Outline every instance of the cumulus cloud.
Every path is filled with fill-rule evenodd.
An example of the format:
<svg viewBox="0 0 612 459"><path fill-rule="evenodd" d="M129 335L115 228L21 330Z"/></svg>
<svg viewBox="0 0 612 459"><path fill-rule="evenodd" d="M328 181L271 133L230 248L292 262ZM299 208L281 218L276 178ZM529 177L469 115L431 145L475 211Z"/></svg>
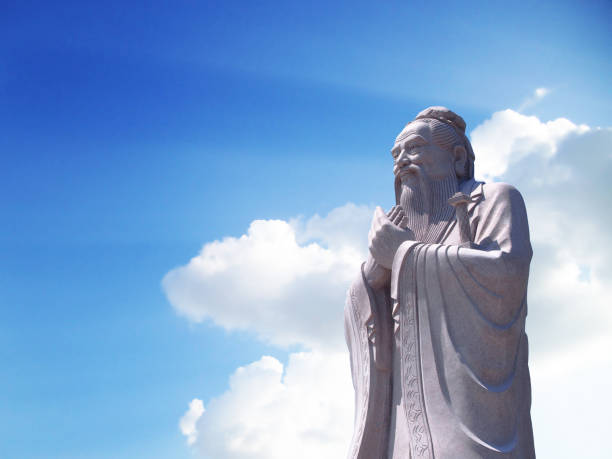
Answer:
<svg viewBox="0 0 612 459"><path fill-rule="evenodd" d="M580 135L561 141L556 147L556 154L550 158L536 157L523 159L505 178L520 187L525 197L530 217L534 255L530 285L530 299L537 307L532 309L530 318L534 325L541 325L538 336L547 338L541 344L544 351L546 343L552 348L572 346L582 339L597 339L612 327L612 314L607 289L612 283L612 238L607 230L612 224L612 216L606 211L612 198L609 179L612 173L612 129L591 129ZM563 339L552 334L561 332Z"/></svg>
<svg viewBox="0 0 612 459"><path fill-rule="evenodd" d="M360 264L367 254L366 237L373 210L367 207L348 204L330 212L326 217L314 216L307 220L300 218L288 222L280 220L259 220L252 222L246 234L238 238L229 237L205 244L200 253L185 266L174 269L165 276L162 285L171 303L179 313L196 322L208 319L229 330L253 330L265 341L281 346L300 344L312 348L321 346L343 348L342 327L342 309L347 286L359 270Z"/></svg>
<svg viewBox="0 0 612 459"><path fill-rule="evenodd" d="M556 154L559 145L570 136L583 134L590 129L585 125L577 125L564 118L560 118L544 123L534 116L527 116L512 110L508 109L494 113L492 117L475 128L470 134L472 145L476 155L475 172L478 179L491 180L501 177L508 171L508 167L517 163L527 156L539 156L545 158L550 158Z"/></svg>
<svg viewBox="0 0 612 459"><path fill-rule="evenodd" d="M612 346L612 339L601 338L584 345L576 345L571 350L551 356L544 361L538 360L531 362L532 388L532 413L536 450L539 457L569 458L583 457L588 458L609 458L609 452L606 446L606 440L609 435L609 413L612 408L609 388L612 377L612 366L609 359L601 359L602 353L608 353Z"/></svg>
<svg viewBox="0 0 612 459"><path fill-rule="evenodd" d="M198 437L198 431L196 425L197 421L205 411L202 399L194 398L190 403L187 411L179 421L179 427L183 435L187 436L187 442L190 446L195 443Z"/></svg>
<svg viewBox="0 0 612 459"><path fill-rule="evenodd" d="M584 442L581 438L605 438L606 413L612 411L612 399L604 382L612 379L612 335L612 309L609 298L609 288L612 284L612 240L609 232L612 222L612 215L608 210L612 196L609 179L612 175L612 130L580 126L562 118L547 122L507 110L497 113L475 129L472 135L478 170L484 162L484 174L514 184L524 195L530 221L531 238L534 249L529 286L529 312L527 327L530 339L530 363L533 393L532 415L538 455L554 457L603 457L602 448L595 442ZM560 437L565 439L561 448L558 441ZM580 426L570 419L581 419Z"/></svg>
<svg viewBox="0 0 612 459"><path fill-rule="evenodd" d="M229 387L225 393L209 402L207 411L198 422L199 437L197 449L201 456L212 459L297 459L326 458L335 459L346 455L352 427L353 395L347 354L341 352L335 353L304 352L291 354L286 369L276 358L265 356L255 362L237 369L230 378Z"/></svg>
<svg viewBox="0 0 612 459"><path fill-rule="evenodd" d="M374 209L349 203L333 210L326 216L298 217L290 221L272 220L254 220L246 233L238 238L229 237L205 244L199 254L186 265L173 270L163 278L163 287L171 303L178 313L196 322L208 319L229 330L254 330L262 339L280 346L301 344L310 350L290 354L286 367L274 358L265 356L258 361L237 369L230 379L228 391L208 403L206 412L194 400L181 422L181 430L202 456L209 458L337 458L345 455L352 432L353 398L349 359L343 337L343 308L347 287L359 271L360 262L367 256L367 233Z"/></svg>
<svg viewBox="0 0 612 459"><path fill-rule="evenodd" d="M295 228L297 242L302 244L315 240L334 251L346 250L358 252L362 257L366 255L367 233L372 217L373 209L366 206L359 206L349 203L329 212L324 218L316 214L307 220L302 217L290 220L291 226Z"/></svg>

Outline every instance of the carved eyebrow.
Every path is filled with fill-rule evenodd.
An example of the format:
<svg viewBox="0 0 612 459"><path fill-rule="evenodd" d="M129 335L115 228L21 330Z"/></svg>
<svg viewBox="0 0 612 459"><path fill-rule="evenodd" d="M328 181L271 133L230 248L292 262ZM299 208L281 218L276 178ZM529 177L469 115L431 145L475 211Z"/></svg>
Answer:
<svg viewBox="0 0 612 459"><path fill-rule="evenodd" d="M413 135L399 145L395 146L391 149L391 153L394 157L398 155L402 148L410 148L425 145L428 143L426 139L419 135Z"/></svg>
<svg viewBox="0 0 612 459"><path fill-rule="evenodd" d="M416 135L412 136L403 143L404 147L409 146L409 147L416 146L421 146L427 144L427 142L425 138L419 135Z"/></svg>

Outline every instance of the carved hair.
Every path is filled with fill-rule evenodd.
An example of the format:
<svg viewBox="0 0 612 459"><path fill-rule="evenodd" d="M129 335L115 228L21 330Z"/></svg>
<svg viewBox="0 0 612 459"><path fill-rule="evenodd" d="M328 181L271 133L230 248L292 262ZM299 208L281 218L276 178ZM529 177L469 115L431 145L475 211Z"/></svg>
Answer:
<svg viewBox="0 0 612 459"><path fill-rule="evenodd" d="M474 174L474 163L475 157L470 143L465 134L466 124L462 117L444 107L436 106L432 106L420 112L413 121L409 122L397 138L396 141L401 140L405 135L406 127L415 122L420 121L429 125L433 142L442 149L452 152L455 146L459 145L465 148L467 155L466 166L463 179L473 178Z"/></svg>

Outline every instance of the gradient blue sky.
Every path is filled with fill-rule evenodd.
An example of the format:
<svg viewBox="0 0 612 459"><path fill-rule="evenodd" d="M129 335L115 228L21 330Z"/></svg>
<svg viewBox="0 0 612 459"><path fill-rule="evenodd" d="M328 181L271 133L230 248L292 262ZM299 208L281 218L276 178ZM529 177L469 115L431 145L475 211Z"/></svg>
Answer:
<svg viewBox="0 0 612 459"><path fill-rule="evenodd" d="M3 2L0 8L0 153L3 159L0 186L0 363L0 458L191 457L176 423L194 396L206 400L224 391L233 370L268 353L284 361L288 351L265 345L248 333L229 333L208 323L193 325L175 313L159 286L164 274L193 257L205 241L243 234L252 220L323 214L347 201L388 206L392 203L390 142L405 123L427 105L444 104L462 115L472 129L497 110L519 107L537 86L552 89L545 101L524 111L545 120L561 116L592 126L612 126L611 82L612 8L607 1L501 2L254 2Z"/></svg>

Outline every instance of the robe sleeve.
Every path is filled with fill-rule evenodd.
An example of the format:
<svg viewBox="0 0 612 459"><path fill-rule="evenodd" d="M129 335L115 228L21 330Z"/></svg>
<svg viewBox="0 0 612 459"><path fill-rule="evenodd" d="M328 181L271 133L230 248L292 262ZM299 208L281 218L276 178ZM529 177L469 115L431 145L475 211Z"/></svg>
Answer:
<svg viewBox="0 0 612 459"><path fill-rule="evenodd" d="M368 284L362 271L349 290L347 296L345 308L345 337L349 349L352 378L355 391L355 414L353 435L348 455L349 459L368 459L382 457L386 454L389 432L392 370L391 365L393 324L390 311L390 298L387 289L372 289Z"/></svg>

